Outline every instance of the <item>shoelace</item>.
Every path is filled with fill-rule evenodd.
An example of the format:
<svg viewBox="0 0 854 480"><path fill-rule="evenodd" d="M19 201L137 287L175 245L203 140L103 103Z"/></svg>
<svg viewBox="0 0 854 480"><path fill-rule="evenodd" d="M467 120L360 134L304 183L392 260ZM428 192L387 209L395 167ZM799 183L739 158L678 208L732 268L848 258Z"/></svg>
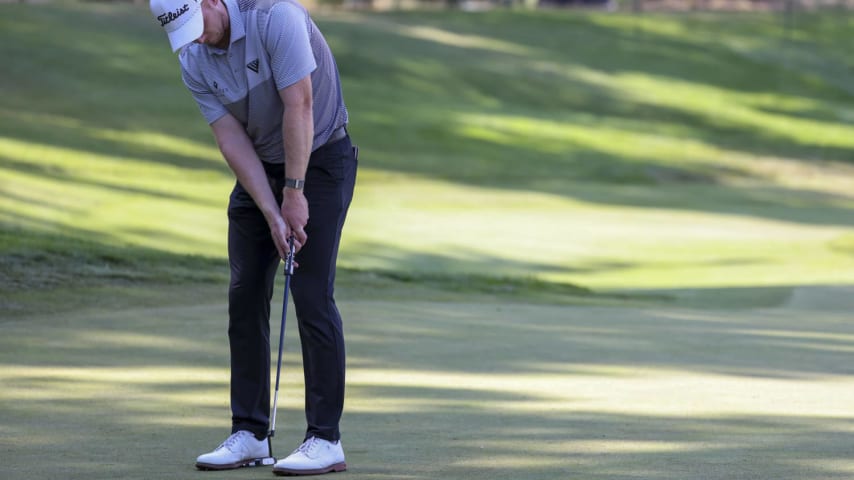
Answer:
<svg viewBox="0 0 854 480"><path fill-rule="evenodd" d="M229 436L217 449L227 448L229 450L236 453L231 447L240 442L240 438L244 435L244 431L239 431Z"/></svg>
<svg viewBox="0 0 854 480"><path fill-rule="evenodd" d="M299 452L304 454L309 457L311 457L311 454L315 448L314 447L319 444L317 441L316 437L311 437L298 447L294 452L295 453Z"/></svg>

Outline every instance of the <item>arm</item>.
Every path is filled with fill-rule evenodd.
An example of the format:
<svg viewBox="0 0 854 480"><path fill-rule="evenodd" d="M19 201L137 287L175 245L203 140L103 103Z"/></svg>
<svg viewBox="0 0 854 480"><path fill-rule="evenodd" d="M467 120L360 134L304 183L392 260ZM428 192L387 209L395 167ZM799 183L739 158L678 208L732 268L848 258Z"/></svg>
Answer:
<svg viewBox="0 0 854 480"><path fill-rule="evenodd" d="M287 223L283 219L260 160L255 152L252 144L242 125L231 114L227 114L210 124L220 150L229 166L234 173L239 183L246 189L265 218L270 228L272 237L281 258L285 258L288 250L287 239L290 234Z"/></svg>
<svg viewBox="0 0 854 480"><path fill-rule="evenodd" d="M310 75L306 75L302 79L291 85L280 90L279 94L284 106L283 121L283 139L286 164L285 177L290 178L304 180L313 143L314 131L312 84ZM307 240L307 236L304 230L309 218L309 213L307 201L301 189L286 188L283 192L283 202L281 206L281 214L295 238L295 244L298 250Z"/></svg>

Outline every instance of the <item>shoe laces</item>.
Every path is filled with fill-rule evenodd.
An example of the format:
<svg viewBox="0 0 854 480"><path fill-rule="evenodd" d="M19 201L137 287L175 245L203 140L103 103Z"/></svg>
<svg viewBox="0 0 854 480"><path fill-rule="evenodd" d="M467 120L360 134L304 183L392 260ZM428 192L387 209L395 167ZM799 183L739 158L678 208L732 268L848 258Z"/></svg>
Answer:
<svg viewBox="0 0 854 480"><path fill-rule="evenodd" d="M238 453L233 447L241 443L242 438L249 432L243 431L239 431L234 433L227 438L217 449L225 448L233 452Z"/></svg>
<svg viewBox="0 0 854 480"><path fill-rule="evenodd" d="M311 437L307 440L296 449L294 453L300 452L309 457L311 457L316 448L320 446L320 443L316 437Z"/></svg>

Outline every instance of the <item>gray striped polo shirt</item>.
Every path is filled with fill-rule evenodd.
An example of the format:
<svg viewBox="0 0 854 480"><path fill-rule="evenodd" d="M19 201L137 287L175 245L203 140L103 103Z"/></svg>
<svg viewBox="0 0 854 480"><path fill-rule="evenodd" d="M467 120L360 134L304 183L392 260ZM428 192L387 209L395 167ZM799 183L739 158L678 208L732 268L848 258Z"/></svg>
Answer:
<svg viewBox="0 0 854 480"><path fill-rule="evenodd" d="M230 17L230 43L227 51L192 42L179 53L183 81L192 94L209 125L229 112L244 126L261 161L272 163L284 163L282 131L283 106L278 91L311 74L313 93L314 136L312 151L325 144L333 132L347 123L348 115L343 99L337 67L333 56L323 36L304 8L294 0L223 0Z"/></svg>

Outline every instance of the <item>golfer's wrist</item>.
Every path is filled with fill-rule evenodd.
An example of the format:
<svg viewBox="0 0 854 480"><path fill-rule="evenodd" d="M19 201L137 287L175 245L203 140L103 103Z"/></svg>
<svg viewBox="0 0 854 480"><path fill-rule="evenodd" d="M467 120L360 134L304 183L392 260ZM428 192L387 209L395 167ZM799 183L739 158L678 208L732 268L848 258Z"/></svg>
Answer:
<svg viewBox="0 0 854 480"><path fill-rule="evenodd" d="M290 203L294 202L299 201L300 198L304 198L304 194L302 189L295 189L285 187L287 188L283 188L283 199L285 203Z"/></svg>
<svg viewBox="0 0 854 480"><path fill-rule="evenodd" d="M283 229L286 225L280 211L277 210L272 212L262 211L265 219L272 233Z"/></svg>
<svg viewBox="0 0 854 480"><path fill-rule="evenodd" d="M286 191L291 190L295 190L302 191L305 184L304 178L286 177L285 180L283 190Z"/></svg>

